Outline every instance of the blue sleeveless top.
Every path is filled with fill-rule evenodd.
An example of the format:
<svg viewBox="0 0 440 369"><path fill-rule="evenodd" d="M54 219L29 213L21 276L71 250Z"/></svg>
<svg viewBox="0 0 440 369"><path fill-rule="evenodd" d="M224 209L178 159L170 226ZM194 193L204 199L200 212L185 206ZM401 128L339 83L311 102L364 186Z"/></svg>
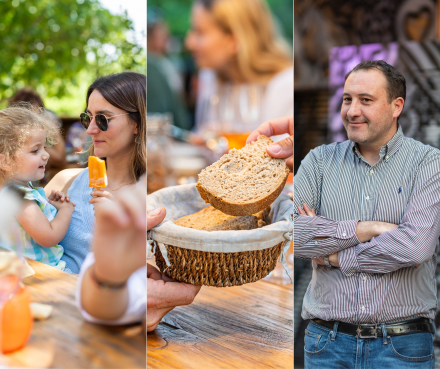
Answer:
<svg viewBox="0 0 440 369"><path fill-rule="evenodd" d="M88 203L92 199L91 194L93 188L89 187L88 167L81 172L73 182L68 191L71 199L76 205L69 228L65 236L60 242L64 248L64 254L61 259L66 262L65 272L78 274L86 256L89 251L89 246L92 240L96 220L95 218L93 205Z"/></svg>

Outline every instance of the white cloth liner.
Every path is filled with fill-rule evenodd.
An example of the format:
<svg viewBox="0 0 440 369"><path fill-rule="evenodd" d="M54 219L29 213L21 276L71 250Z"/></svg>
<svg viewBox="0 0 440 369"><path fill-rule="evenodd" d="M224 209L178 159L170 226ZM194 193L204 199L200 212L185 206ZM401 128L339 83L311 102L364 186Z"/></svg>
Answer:
<svg viewBox="0 0 440 369"><path fill-rule="evenodd" d="M149 231L147 250L147 255L154 254L158 245L168 268L170 265L165 244L183 248L208 252L217 252L232 253L267 249L284 241L283 250L280 256L280 261L293 283L286 261L285 255L293 238L293 202L287 194L281 194L272 205L270 215L272 224L257 229L238 231L214 231L210 232L181 227L172 222L186 215L192 214L208 206L200 196L195 184L189 184L164 188L147 196L147 211L162 206L166 208L167 214L163 222ZM152 255L147 257L152 258Z"/></svg>

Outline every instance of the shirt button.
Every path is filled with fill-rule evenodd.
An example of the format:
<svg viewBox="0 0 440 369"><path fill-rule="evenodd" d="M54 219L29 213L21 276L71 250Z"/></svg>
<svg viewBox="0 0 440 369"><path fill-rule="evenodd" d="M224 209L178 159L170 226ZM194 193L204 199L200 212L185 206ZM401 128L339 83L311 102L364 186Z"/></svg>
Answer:
<svg viewBox="0 0 440 369"><path fill-rule="evenodd" d="M368 195L366 198L367 201L370 199Z"/></svg>
<svg viewBox="0 0 440 369"><path fill-rule="evenodd" d="M389 158L388 154L386 157L387 161Z"/></svg>
<svg viewBox="0 0 440 369"><path fill-rule="evenodd" d="M346 235L346 233L344 231L342 235L344 238Z"/></svg>
<svg viewBox="0 0 440 369"><path fill-rule="evenodd" d="M361 310L364 311L365 310L365 306L362 306Z"/></svg>
<svg viewBox="0 0 440 369"><path fill-rule="evenodd" d="M363 280L366 281L367 279L366 275L365 277L364 275Z"/></svg>
<svg viewBox="0 0 440 369"><path fill-rule="evenodd" d="M315 241L315 245L318 245L318 241Z"/></svg>
<svg viewBox="0 0 440 369"><path fill-rule="evenodd" d="M351 272L355 273L357 271L354 269L352 269Z"/></svg>
<svg viewBox="0 0 440 369"><path fill-rule="evenodd" d="M373 174L374 172L374 170L372 168L370 171L370 174Z"/></svg>

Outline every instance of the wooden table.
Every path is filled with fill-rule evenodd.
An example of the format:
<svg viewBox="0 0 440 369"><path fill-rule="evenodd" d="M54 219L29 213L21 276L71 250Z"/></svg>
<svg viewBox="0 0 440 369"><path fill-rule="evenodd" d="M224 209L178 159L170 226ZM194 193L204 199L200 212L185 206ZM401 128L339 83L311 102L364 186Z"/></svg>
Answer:
<svg viewBox="0 0 440 369"><path fill-rule="evenodd" d="M225 288L203 287L192 305L175 308L165 317L155 331L147 334L147 369L191 369L195 368L212 369L264 369L275 368L280 369L293 368L293 285L284 286L260 281L239 287Z"/></svg>
<svg viewBox="0 0 440 369"><path fill-rule="evenodd" d="M23 280L32 297L32 301L52 305L54 309L50 317L44 321L35 321L30 339L24 348L13 353L7 355L11 366L39 368L146 368L146 341L145 336L140 325L136 325L117 327L110 327L87 323L82 317L75 304L75 294L77 275L68 274L46 265L32 260L28 260L36 274Z"/></svg>

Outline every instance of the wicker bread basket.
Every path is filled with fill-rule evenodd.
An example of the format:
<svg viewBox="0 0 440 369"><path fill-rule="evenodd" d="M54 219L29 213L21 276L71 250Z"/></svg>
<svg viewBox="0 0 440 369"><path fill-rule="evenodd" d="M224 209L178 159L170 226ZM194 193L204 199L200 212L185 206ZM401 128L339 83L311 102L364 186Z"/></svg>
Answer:
<svg viewBox="0 0 440 369"><path fill-rule="evenodd" d="M275 268L277 260L281 256L281 261L285 263L284 254L290 243L293 227L293 206L290 197L283 194L273 203L270 216L273 223L259 229L240 231L216 231L210 232L181 227L172 222L183 216L194 213L207 206L200 196L194 184L165 188L147 196L147 209L150 210L159 206L164 206L167 210L167 217L162 223L150 231L148 237L148 253L153 252L156 257L156 264L160 270L170 277L181 282L197 285L224 287L237 286L257 281L265 277Z"/></svg>

